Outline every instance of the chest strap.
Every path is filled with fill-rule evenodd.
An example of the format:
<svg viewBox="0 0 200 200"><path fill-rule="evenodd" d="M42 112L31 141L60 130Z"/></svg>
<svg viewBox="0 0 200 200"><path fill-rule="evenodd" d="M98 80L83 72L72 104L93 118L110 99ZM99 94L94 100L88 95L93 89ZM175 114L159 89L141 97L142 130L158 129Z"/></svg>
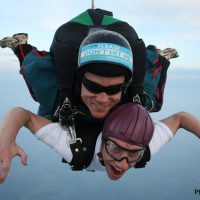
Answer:
<svg viewBox="0 0 200 200"><path fill-rule="evenodd" d="M81 138L77 138L74 123L74 118L77 113L76 112L72 107L68 98L69 97L66 97L61 107L58 111L57 109L57 116L59 116L59 122L61 126L67 133L70 139L67 145L70 147L73 157L72 161L73 165L71 164L72 171L73 170L83 170L83 169L85 166L86 161L86 157L84 153L86 150L86 149L83 145L82 140ZM64 159L61 161L66 162Z"/></svg>
<svg viewBox="0 0 200 200"><path fill-rule="evenodd" d="M81 138L77 138L76 135L74 126L65 126L64 128L67 132L67 133L71 139L70 140L67 145L70 147L72 154L73 157L71 163L69 163L71 165L71 169L74 171L78 171L82 170L87 167L86 166L85 164L86 162L86 157L85 153L87 149L84 146ZM62 159L63 164L64 163L68 163L65 159Z"/></svg>

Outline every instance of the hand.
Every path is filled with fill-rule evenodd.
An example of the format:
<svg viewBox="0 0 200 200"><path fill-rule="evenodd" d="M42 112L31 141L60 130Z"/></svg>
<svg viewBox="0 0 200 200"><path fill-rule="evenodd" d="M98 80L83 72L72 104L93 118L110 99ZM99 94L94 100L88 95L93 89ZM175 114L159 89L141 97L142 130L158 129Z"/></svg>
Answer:
<svg viewBox="0 0 200 200"><path fill-rule="evenodd" d="M28 158L26 154L21 147L16 144L16 143L12 141L13 142L3 141L1 139L0 144L0 183L4 183L3 182L6 178L10 169L11 163L11 159L16 156L19 156L21 160L21 163L26 166L27 164L27 158Z"/></svg>

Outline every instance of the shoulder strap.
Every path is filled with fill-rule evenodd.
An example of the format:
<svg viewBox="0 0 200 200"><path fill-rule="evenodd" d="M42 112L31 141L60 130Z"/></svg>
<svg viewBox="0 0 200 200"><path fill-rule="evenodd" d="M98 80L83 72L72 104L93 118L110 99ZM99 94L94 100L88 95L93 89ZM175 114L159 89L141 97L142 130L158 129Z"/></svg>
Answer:
<svg viewBox="0 0 200 200"><path fill-rule="evenodd" d="M69 144L73 155L73 159L72 160L69 164L72 166L72 170L82 170L88 167L93 159L96 145L96 142L98 137L101 132L104 120L100 120L100 121L90 116L84 116L80 112L75 120L76 127L75 125L76 135L77 139L75 140L74 141L74 145L72 139ZM88 125L86 127L85 123L86 124Z"/></svg>

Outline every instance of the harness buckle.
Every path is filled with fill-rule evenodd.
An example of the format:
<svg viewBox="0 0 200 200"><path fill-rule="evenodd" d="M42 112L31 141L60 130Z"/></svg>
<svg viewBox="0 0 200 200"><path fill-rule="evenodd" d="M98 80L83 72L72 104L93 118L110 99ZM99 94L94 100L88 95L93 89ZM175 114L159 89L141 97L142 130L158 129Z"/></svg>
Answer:
<svg viewBox="0 0 200 200"><path fill-rule="evenodd" d="M76 138L74 139L70 139L72 140L68 141L68 146L70 147L72 145L77 143L77 141L81 142L79 143L82 144L82 139L80 138Z"/></svg>

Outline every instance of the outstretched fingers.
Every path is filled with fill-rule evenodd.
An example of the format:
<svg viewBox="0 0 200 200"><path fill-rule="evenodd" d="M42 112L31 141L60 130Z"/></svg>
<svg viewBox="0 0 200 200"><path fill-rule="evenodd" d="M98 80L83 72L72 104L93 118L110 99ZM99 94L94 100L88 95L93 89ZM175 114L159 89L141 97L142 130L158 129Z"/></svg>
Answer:
<svg viewBox="0 0 200 200"><path fill-rule="evenodd" d="M2 160L0 164L0 183L4 183L3 182L7 176L10 169L10 159L9 159L5 158L7 159Z"/></svg>
<svg viewBox="0 0 200 200"><path fill-rule="evenodd" d="M17 154L20 158L21 159L21 163L26 166L27 165L27 161L28 157L27 155L22 148L18 146Z"/></svg>
<svg viewBox="0 0 200 200"><path fill-rule="evenodd" d="M13 149L12 146L10 149L11 151L2 157L0 161L0 183L3 183L7 176L9 172L11 165L11 159L16 156L19 156L21 160L21 163L26 166L27 165L27 161L28 157L27 155L21 147L15 144Z"/></svg>

